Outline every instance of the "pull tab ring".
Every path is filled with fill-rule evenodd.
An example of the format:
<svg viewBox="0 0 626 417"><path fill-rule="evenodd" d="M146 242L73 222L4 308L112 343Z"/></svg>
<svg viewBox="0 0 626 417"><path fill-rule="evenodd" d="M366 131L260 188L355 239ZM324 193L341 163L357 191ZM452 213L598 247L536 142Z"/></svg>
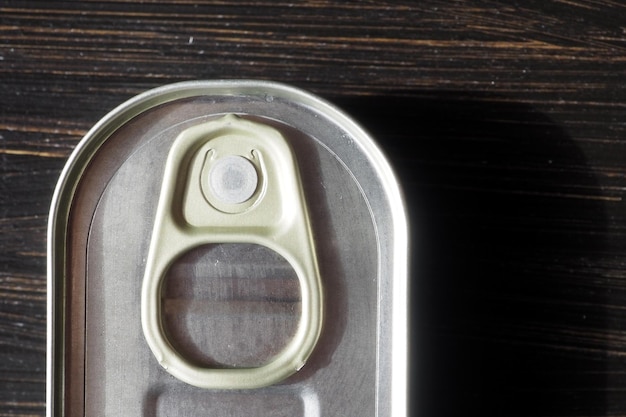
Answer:
<svg viewBox="0 0 626 417"><path fill-rule="evenodd" d="M310 222L295 159L287 142L278 131L266 125L227 115L222 118L191 127L177 137L168 155L142 287L141 310L142 327L146 341L160 365L173 376L189 384L205 389L251 389L275 384L301 369L311 354L321 333L323 309L322 285L316 258ZM167 271L176 259L198 246L218 243L252 243L268 247L283 256L293 267L299 279L302 303L301 319L294 336L281 352L267 363L257 367L237 368L214 368L197 366L186 359L174 348L165 335L161 314L161 288Z"/></svg>

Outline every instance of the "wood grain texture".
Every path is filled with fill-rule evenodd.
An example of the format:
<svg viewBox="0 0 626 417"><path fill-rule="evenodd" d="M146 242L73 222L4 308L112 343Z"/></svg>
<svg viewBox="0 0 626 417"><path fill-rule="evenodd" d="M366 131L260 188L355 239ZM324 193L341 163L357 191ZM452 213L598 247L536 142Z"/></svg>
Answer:
<svg viewBox="0 0 626 417"><path fill-rule="evenodd" d="M71 150L94 123L121 102L149 88L176 81L197 79L254 78L281 81L315 92L340 105L373 133L397 170L409 204L414 230L412 293L413 416L615 416L626 415L626 120L626 3L608 0L450 1L150 1L3 1L0 9L0 415L44 415L45 359L45 247L47 214L54 185Z"/></svg>

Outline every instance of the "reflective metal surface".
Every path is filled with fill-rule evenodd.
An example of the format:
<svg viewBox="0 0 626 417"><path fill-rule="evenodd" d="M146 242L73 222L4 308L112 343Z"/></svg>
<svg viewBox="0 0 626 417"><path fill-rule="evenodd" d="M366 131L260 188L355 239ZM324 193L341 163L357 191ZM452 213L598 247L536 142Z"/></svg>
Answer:
<svg viewBox="0 0 626 417"><path fill-rule="evenodd" d="M49 416L200 416L406 416L406 221L401 197L390 169L369 137L334 107L310 95L278 84L258 82L200 82L174 85L145 94L114 111L89 133L70 161L58 188L51 213L50 236L50 303ZM180 131L227 113L234 113L278 129L288 141L296 155L314 235L324 294L324 318L321 336L307 364L293 376L268 388L235 391L199 389L180 381L161 369L142 335L140 315L141 286L167 153ZM300 318L300 288L294 271L281 256L267 248L248 244L206 245L179 258L170 269L162 293L163 319L169 340L190 359L199 364L224 367L257 366L271 359L292 337Z"/></svg>

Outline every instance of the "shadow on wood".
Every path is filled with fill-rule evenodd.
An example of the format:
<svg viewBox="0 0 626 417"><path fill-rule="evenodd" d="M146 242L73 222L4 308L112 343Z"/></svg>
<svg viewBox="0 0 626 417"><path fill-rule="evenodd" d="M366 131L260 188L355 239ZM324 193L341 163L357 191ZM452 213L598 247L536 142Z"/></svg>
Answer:
<svg viewBox="0 0 626 417"><path fill-rule="evenodd" d="M601 234L606 226L604 198L581 150L559 126L530 106L495 97L467 93L399 92L397 96L333 100L359 119L378 141L394 164L406 194L412 225L412 254L411 415L423 417L458 416L604 415L606 411L604 374L606 368L604 295L594 288L603 277L592 266L605 245Z"/></svg>

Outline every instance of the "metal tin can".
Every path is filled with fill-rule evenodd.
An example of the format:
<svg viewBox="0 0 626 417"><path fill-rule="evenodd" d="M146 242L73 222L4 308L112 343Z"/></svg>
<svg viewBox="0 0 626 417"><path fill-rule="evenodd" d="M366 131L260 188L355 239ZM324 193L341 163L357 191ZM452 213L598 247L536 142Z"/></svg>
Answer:
<svg viewBox="0 0 626 417"><path fill-rule="evenodd" d="M249 416L403 416L407 415L407 221L401 193L392 170L373 140L348 116L328 102L296 88L265 81L198 81L168 85L139 95L110 112L87 133L66 164L54 194L49 220L48 279L48 416Z"/></svg>

